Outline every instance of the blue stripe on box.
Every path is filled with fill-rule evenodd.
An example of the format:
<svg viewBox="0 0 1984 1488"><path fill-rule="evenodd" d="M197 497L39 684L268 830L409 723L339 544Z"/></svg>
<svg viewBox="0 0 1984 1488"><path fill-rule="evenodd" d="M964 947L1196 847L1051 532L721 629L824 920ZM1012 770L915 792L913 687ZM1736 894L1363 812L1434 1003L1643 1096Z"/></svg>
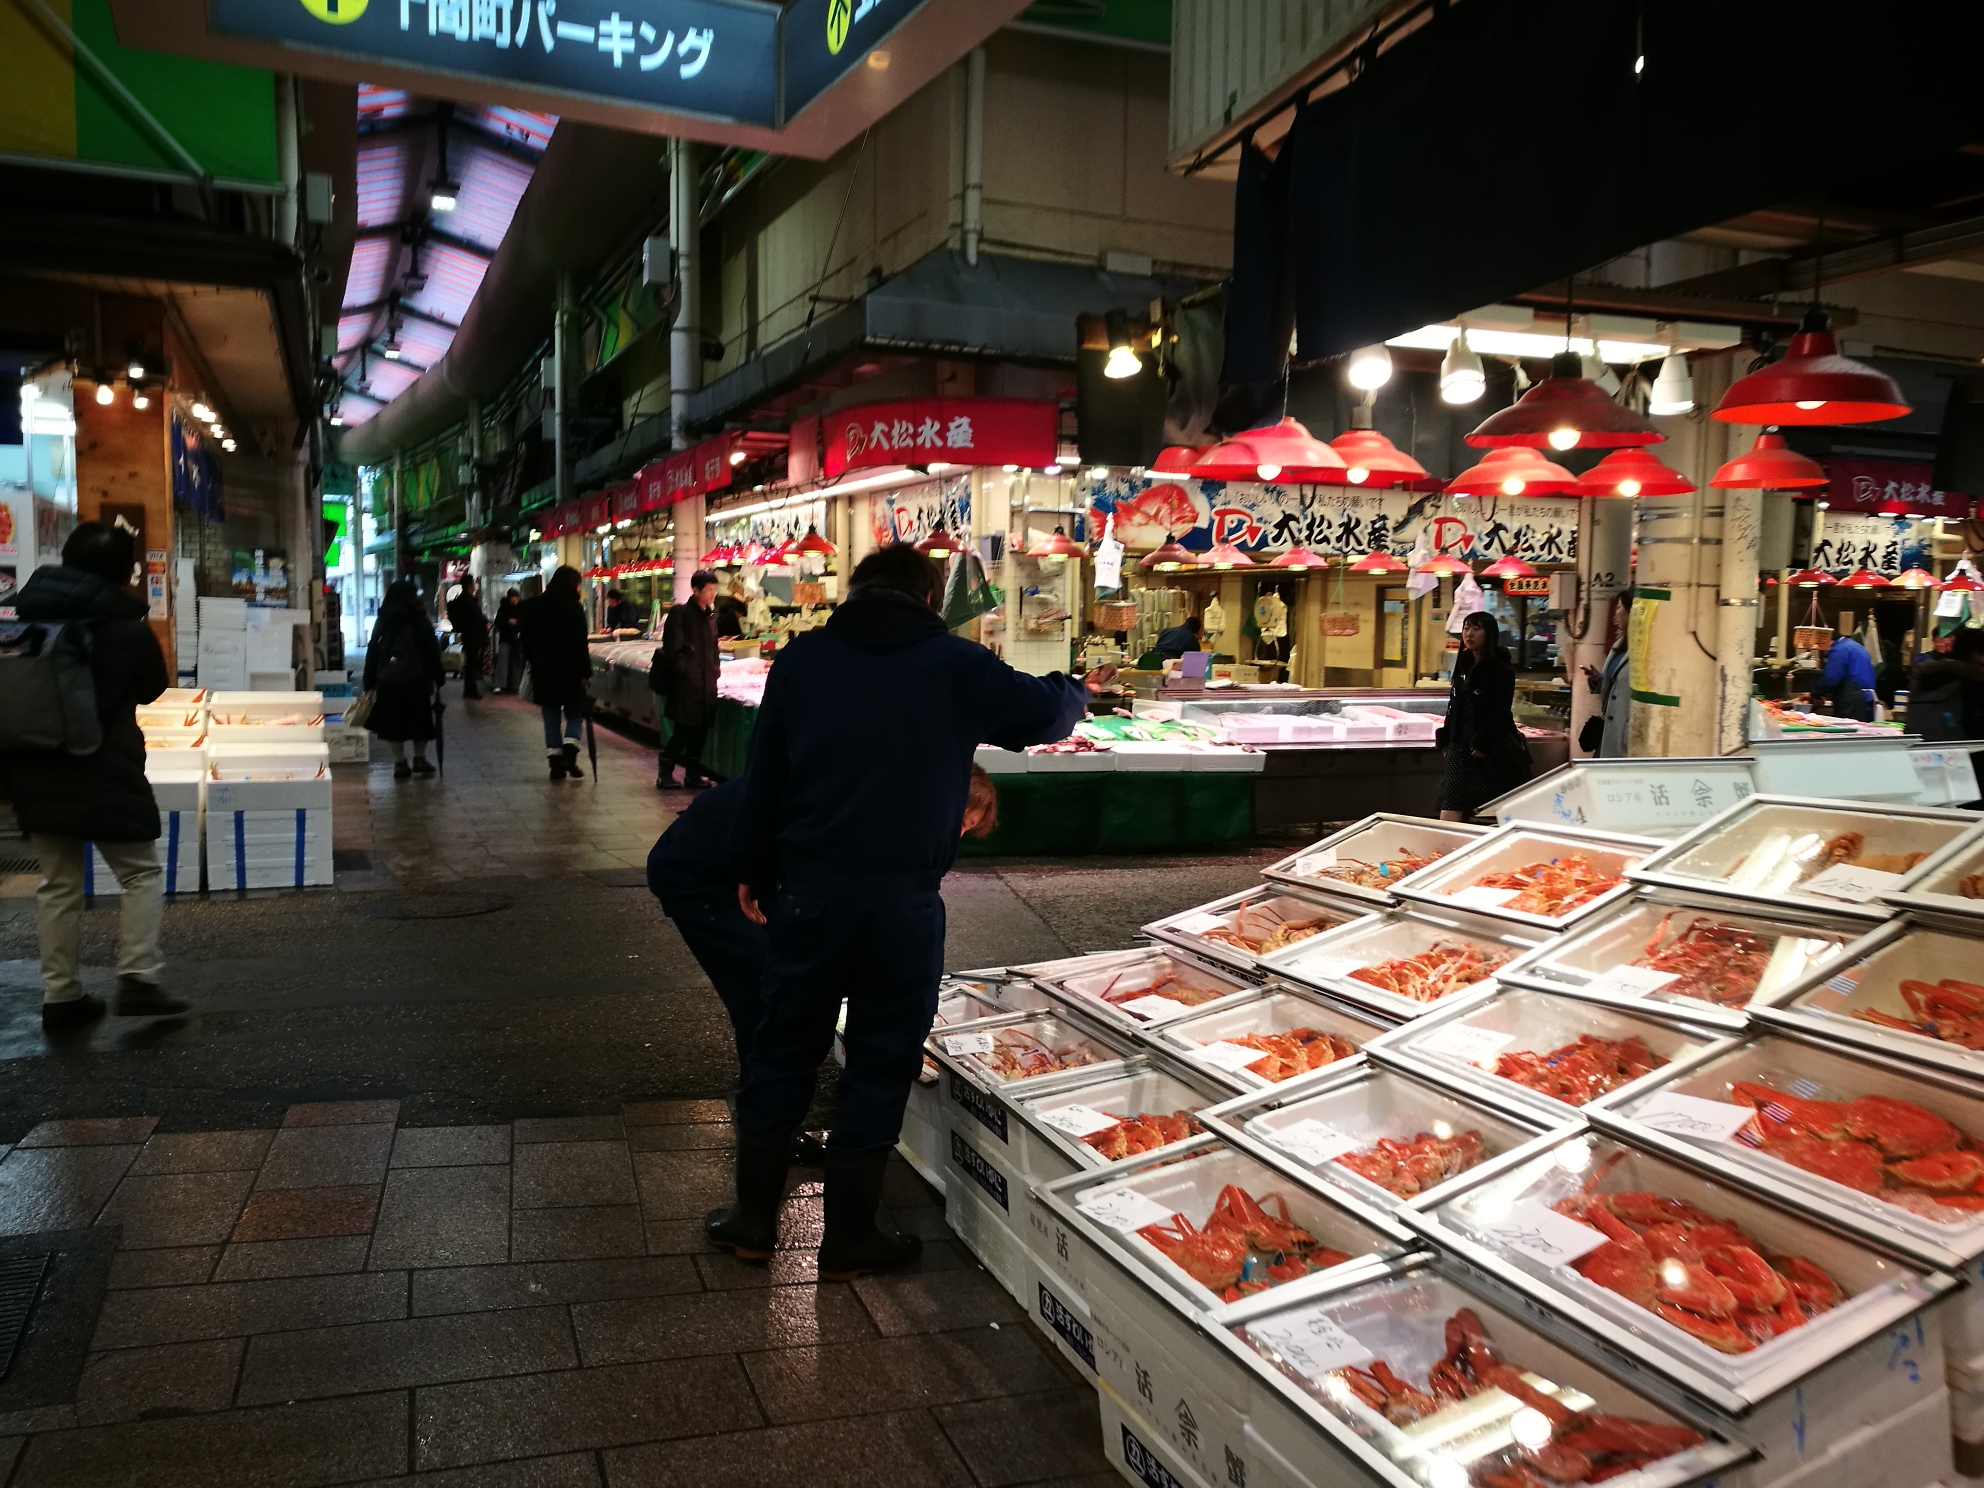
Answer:
<svg viewBox="0 0 1984 1488"><path fill-rule="evenodd" d="M237 810L233 813L236 862L236 889L245 891L245 845L244 810Z"/></svg>
<svg viewBox="0 0 1984 1488"><path fill-rule="evenodd" d="M95 897L94 869L95 851L93 842L86 842L84 846L84 892L86 897Z"/></svg>
<svg viewBox="0 0 1984 1488"><path fill-rule="evenodd" d="M295 814L295 849L294 868L295 886L300 887L304 885L306 855L305 850L307 814L307 808L297 808Z"/></svg>
<svg viewBox="0 0 1984 1488"><path fill-rule="evenodd" d="M180 824L180 811L169 812L168 823L168 852L166 870L165 892L169 894L176 892L176 877Z"/></svg>

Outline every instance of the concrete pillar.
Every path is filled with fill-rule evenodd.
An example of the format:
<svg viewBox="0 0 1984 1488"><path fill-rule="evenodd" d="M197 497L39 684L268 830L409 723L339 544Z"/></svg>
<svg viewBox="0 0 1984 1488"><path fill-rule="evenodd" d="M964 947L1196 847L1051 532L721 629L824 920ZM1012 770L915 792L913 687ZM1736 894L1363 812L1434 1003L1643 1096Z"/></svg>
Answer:
<svg viewBox="0 0 1984 1488"><path fill-rule="evenodd" d="M1753 489L1723 491L1724 512L1718 594L1718 665L1717 754L1738 752L1745 745L1748 707L1751 696L1758 611L1759 543L1761 493Z"/></svg>
<svg viewBox="0 0 1984 1488"><path fill-rule="evenodd" d="M1585 685L1584 666L1601 672L1613 639L1609 620L1615 596L1631 587L1631 556L1634 507L1632 500L1613 498L1583 498L1581 502L1577 576L1579 589L1577 610L1567 620L1573 644L1567 660L1567 677L1571 690L1570 737L1573 757L1589 757L1576 744L1586 719L1596 713L1601 699Z"/></svg>
<svg viewBox="0 0 1984 1488"><path fill-rule="evenodd" d="M689 449L689 396L702 385L698 187L700 150L692 142L672 137L669 141L669 237L675 260L677 288L676 316L670 337L671 444L676 451ZM676 603L687 602L696 561L707 548L703 500L697 498L677 504L673 595Z"/></svg>
<svg viewBox="0 0 1984 1488"><path fill-rule="evenodd" d="M576 498L574 463L569 433L569 426L575 389L576 315L573 277L568 271L558 274L553 341L554 387L554 443L558 503L563 504Z"/></svg>
<svg viewBox="0 0 1984 1488"><path fill-rule="evenodd" d="M1632 683L1631 753L1635 755L1706 756L1717 752L1719 697L1716 604L1723 516L1721 493L1697 494L1639 499L1638 567L1633 614L1630 624Z"/></svg>
<svg viewBox="0 0 1984 1488"><path fill-rule="evenodd" d="M407 573L407 541L405 529L405 505L404 501L405 467L404 452L396 450L393 456L391 479L391 504L393 543L392 552L392 579L396 580Z"/></svg>

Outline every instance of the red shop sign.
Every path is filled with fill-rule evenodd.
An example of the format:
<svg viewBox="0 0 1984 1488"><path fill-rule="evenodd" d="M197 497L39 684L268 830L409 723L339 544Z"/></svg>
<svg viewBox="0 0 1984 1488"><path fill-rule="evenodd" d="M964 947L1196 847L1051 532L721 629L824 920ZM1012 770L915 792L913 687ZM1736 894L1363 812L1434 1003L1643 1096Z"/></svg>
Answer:
<svg viewBox="0 0 1984 1488"><path fill-rule="evenodd" d="M581 497L578 503L580 526L582 530L589 530L607 523L608 505L606 493L600 492Z"/></svg>
<svg viewBox="0 0 1984 1488"><path fill-rule="evenodd" d="M1942 517L1965 518L1971 514L1970 497L1934 489L1932 464L1926 461L1852 456L1833 456L1824 461L1830 482L1826 496L1831 510L1874 513L1890 498L1902 502L1910 513Z"/></svg>
<svg viewBox="0 0 1984 1488"><path fill-rule="evenodd" d="M1054 401L972 397L863 404L826 415L826 474L831 477L855 468L912 464L1005 465L1040 467L1056 462L1059 408Z"/></svg>
<svg viewBox="0 0 1984 1488"><path fill-rule="evenodd" d="M610 514L615 521L630 519L639 514L640 509L639 500L640 491L637 482L630 481L611 489L608 493Z"/></svg>
<svg viewBox="0 0 1984 1488"><path fill-rule="evenodd" d="M643 467L634 474L633 482L637 495L636 507L638 512L649 512L663 508L668 504L663 477L663 463L657 462Z"/></svg>
<svg viewBox="0 0 1984 1488"><path fill-rule="evenodd" d="M737 444L735 434L725 433L702 443L695 448L697 482L699 492L722 490L730 485L733 466L730 457Z"/></svg>
<svg viewBox="0 0 1984 1488"><path fill-rule="evenodd" d="M559 537L577 530L579 525L578 503L571 502L552 509L540 530L548 537Z"/></svg>

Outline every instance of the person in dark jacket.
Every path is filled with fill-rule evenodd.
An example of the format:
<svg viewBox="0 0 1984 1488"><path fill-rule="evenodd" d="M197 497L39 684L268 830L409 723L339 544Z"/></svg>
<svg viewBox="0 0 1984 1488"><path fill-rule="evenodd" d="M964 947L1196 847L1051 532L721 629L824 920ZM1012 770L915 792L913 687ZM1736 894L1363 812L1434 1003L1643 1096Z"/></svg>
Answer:
<svg viewBox="0 0 1984 1488"><path fill-rule="evenodd" d="M399 579L387 586L368 645L362 686L375 697L365 728L393 746L395 779L435 774L435 766L427 757L427 743L436 737L435 692L444 679L440 649L433 624L411 579ZM407 760L406 745L413 744L413 760Z"/></svg>
<svg viewBox="0 0 1984 1488"><path fill-rule="evenodd" d="M488 651L490 624L483 611L478 582L472 576L463 579L457 595L447 606L448 619L460 641L463 654L463 700L479 699L479 685Z"/></svg>
<svg viewBox="0 0 1984 1488"><path fill-rule="evenodd" d="M646 629L645 608L639 603L629 599L618 589L608 589L604 619L605 627L610 630L627 629L638 631Z"/></svg>
<svg viewBox="0 0 1984 1488"><path fill-rule="evenodd" d="M524 604L520 620L521 642L530 671L532 695L541 712L550 779L583 778L584 772L578 761L582 724L589 702L589 687L592 665L587 618L580 594L581 574L569 564L556 569L542 594ZM561 712L564 720L563 739L559 730Z"/></svg>
<svg viewBox="0 0 1984 1488"><path fill-rule="evenodd" d="M0 782L41 862L42 880L37 891L44 1029L71 1028L102 1017L106 1004L82 991L79 963L86 864L93 844L122 888L115 1010L120 1015L169 1016L187 1011L188 1004L165 993L160 984L163 877L156 853L161 820L145 768L145 741L134 711L163 693L169 680L162 651L146 619L146 601L130 587L135 549L130 532L93 521L79 524L63 544L61 565L37 568L14 597L16 613L21 621L82 622L91 638L90 667L103 743L87 756L58 751L0 757Z"/></svg>
<svg viewBox="0 0 1984 1488"><path fill-rule="evenodd" d="M663 621L662 643L652 658L649 687L664 698L664 714L673 731L658 758L657 789L672 789L677 766L683 771L683 787L693 789L715 784L702 766L702 754L709 730L715 721L720 667L714 607L719 578L711 571L699 570L692 575L690 599L669 608Z"/></svg>
<svg viewBox="0 0 1984 1488"><path fill-rule="evenodd" d="M1461 634L1462 649L1455 666L1448 710L1438 738L1446 758L1440 798L1441 819L1466 820L1484 803L1527 781L1532 771L1527 744L1513 718L1515 674L1507 653L1500 643L1497 623L1491 614L1478 611L1465 617Z"/></svg>
<svg viewBox="0 0 1984 1488"><path fill-rule="evenodd" d="M738 1102L735 1204L707 1216L705 1236L748 1260L771 1255L792 1139L804 1116L843 1001L848 1007L838 1114L827 1146L821 1278L841 1279L913 1260L921 1246L914 1238L883 1235L874 1223L881 1185L934 1014L944 949L945 911L937 886L955 859L975 748L983 742L1014 749L1064 738L1086 710L1083 684L1065 676L1030 677L949 630L935 608L941 572L909 544L897 543L858 564L846 599L825 626L796 637L772 667L759 713L735 835L740 905L748 919L768 925L766 1011L749 1051ZM1090 675L1092 689L1107 683L1112 668Z"/></svg>
<svg viewBox="0 0 1984 1488"><path fill-rule="evenodd" d="M1984 630L1965 628L1954 633L1947 654L1929 653L1918 660L1910 679L1906 719L1908 731L1932 740L1984 740Z"/></svg>
<svg viewBox="0 0 1984 1488"><path fill-rule="evenodd" d="M1203 649L1202 638L1202 621L1195 615L1189 617L1179 625L1171 627L1159 633L1152 648L1162 660L1178 659L1188 652Z"/></svg>
<svg viewBox="0 0 1984 1488"><path fill-rule="evenodd" d="M1873 662L1863 645L1850 635L1836 638L1828 650L1821 674L1810 689L1811 701L1837 716L1862 722L1872 722L1877 681Z"/></svg>
<svg viewBox="0 0 1984 1488"><path fill-rule="evenodd" d="M515 694L521 683L523 664L519 634L519 614L521 607L519 591L512 586L499 603L492 627L492 634L495 647L495 662L492 692Z"/></svg>

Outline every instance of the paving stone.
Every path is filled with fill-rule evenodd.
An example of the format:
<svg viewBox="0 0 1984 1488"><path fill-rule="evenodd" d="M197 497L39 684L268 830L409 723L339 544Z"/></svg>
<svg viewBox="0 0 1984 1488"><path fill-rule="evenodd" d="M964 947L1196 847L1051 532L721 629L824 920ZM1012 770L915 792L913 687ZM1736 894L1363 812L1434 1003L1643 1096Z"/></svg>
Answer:
<svg viewBox="0 0 1984 1488"><path fill-rule="evenodd" d="M622 1141L625 1136L624 1123L619 1115L549 1118L521 1118L512 1123L517 1144L594 1141Z"/></svg>
<svg viewBox="0 0 1984 1488"><path fill-rule="evenodd" d="M265 1157L274 1133L271 1129L215 1132L155 1134L149 1139L130 1170L133 1175L234 1171L258 1169Z"/></svg>
<svg viewBox="0 0 1984 1488"><path fill-rule="evenodd" d="M229 1281L297 1277L363 1271L371 1241L368 1234L347 1235L234 1243L227 1246L212 1276L215 1281Z"/></svg>
<svg viewBox="0 0 1984 1488"><path fill-rule="evenodd" d="M26 1437L15 1436L0 1438L0 1482L4 1482L16 1462L25 1443Z"/></svg>
<svg viewBox="0 0 1984 1488"><path fill-rule="evenodd" d="M1039 1392L1066 1386L1062 1374L1024 1327L981 1329L787 1349L747 1355L743 1362L769 1420L779 1423L943 1405L1021 1392ZM1094 1430L1094 1403L1090 1396L1090 1430Z"/></svg>
<svg viewBox="0 0 1984 1488"><path fill-rule="evenodd" d="M609 1488L870 1488L881 1483L893 1488L972 1488L971 1477L927 1412L915 1411L889 1415L857 1417L657 1443L608 1451L604 1457Z"/></svg>
<svg viewBox="0 0 1984 1488"><path fill-rule="evenodd" d="M356 1484L350 1488L600 1488L601 1480L596 1459L593 1453L579 1453L491 1464L470 1468L417 1474Z"/></svg>
<svg viewBox="0 0 1984 1488"><path fill-rule="evenodd" d="M152 1133L157 1124L157 1117L103 1118L46 1121L35 1126L17 1145L23 1148L90 1146L106 1146L143 1143Z"/></svg>
<svg viewBox="0 0 1984 1488"><path fill-rule="evenodd" d="M232 1398L243 1347L242 1339L232 1338L144 1348L118 1350L96 1356L86 1365L77 1388L75 1403L78 1423L85 1426L137 1420L152 1412L206 1412L225 1409Z"/></svg>
<svg viewBox="0 0 1984 1488"><path fill-rule="evenodd" d="M511 1150L511 1128L501 1125L422 1128L399 1128L391 1156L391 1167L421 1167L499 1164L509 1162Z"/></svg>
<svg viewBox="0 0 1984 1488"><path fill-rule="evenodd" d="M644 1216L647 1250L651 1256L679 1256L700 1254L711 1250L710 1243L703 1233L701 1219L687 1219L656 1220Z"/></svg>
<svg viewBox="0 0 1984 1488"><path fill-rule="evenodd" d="M509 1258L511 1169L505 1164L463 1167L401 1168L390 1171L368 1263L374 1270L502 1262Z"/></svg>
<svg viewBox="0 0 1984 1488"><path fill-rule="evenodd" d="M133 1145L16 1149L0 1162L0 1236L89 1227L118 1185L139 1149Z"/></svg>
<svg viewBox="0 0 1984 1488"><path fill-rule="evenodd" d="M727 1104L720 1100L662 1100L629 1104L622 1107L623 1120L627 1126L728 1122L731 1116Z"/></svg>
<svg viewBox="0 0 1984 1488"><path fill-rule="evenodd" d="M1000 1488L1083 1472L1108 1473L1111 1467L1101 1447L1095 1391L1084 1387L1037 1395L1011 1394L1003 1398L939 1407L933 1414L982 1488Z"/></svg>
<svg viewBox="0 0 1984 1488"><path fill-rule="evenodd" d="M251 1194L229 1239L240 1242L286 1240L367 1234L371 1228L378 1210L381 1188L375 1184L353 1186L267 1189Z"/></svg>
<svg viewBox="0 0 1984 1488"><path fill-rule="evenodd" d="M99 1349L131 1347L405 1317L407 1284L404 1273L363 1274L232 1282L107 1293L92 1346Z"/></svg>
<svg viewBox="0 0 1984 1488"><path fill-rule="evenodd" d="M823 1198L818 1195L793 1194L788 1196L780 1211L778 1248L783 1249L817 1250L823 1238L824 1226ZM729 1194L727 1190L720 1203L729 1202Z"/></svg>
<svg viewBox="0 0 1984 1488"><path fill-rule="evenodd" d="M778 1251L765 1263L743 1261L729 1253L712 1250L693 1256L694 1263L705 1287L715 1292L780 1286L813 1285L818 1283L817 1251L800 1249Z"/></svg>
<svg viewBox="0 0 1984 1488"><path fill-rule="evenodd" d="M186 1173L126 1177L100 1212L98 1225L121 1225L120 1247L130 1249L216 1244L228 1238L256 1175L251 1171Z"/></svg>
<svg viewBox="0 0 1984 1488"><path fill-rule="evenodd" d="M1024 1312L989 1273L980 1269L959 1269L862 1278L851 1284L883 1335L899 1335L984 1326L988 1322L1008 1322L1024 1317Z"/></svg>
<svg viewBox="0 0 1984 1488"><path fill-rule="evenodd" d="M206 1281L213 1272L215 1261L222 1251L219 1245L136 1251L120 1251L113 1257L107 1285L109 1289L122 1289L193 1284Z"/></svg>
<svg viewBox="0 0 1984 1488"><path fill-rule="evenodd" d="M671 1218L702 1218L710 1209L730 1202L733 1196L733 1164L730 1152L675 1151L634 1153L633 1163L643 1209L649 1221Z"/></svg>
<svg viewBox="0 0 1984 1488"><path fill-rule="evenodd" d="M632 1444L710 1431L734 1431L763 1424L741 1368L735 1359L715 1358L593 1368L423 1388L415 1393L415 1466L427 1469Z"/></svg>
<svg viewBox="0 0 1984 1488"><path fill-rule="evenodd" d="M163 1488L312 1488L400 1471L407 1462L408 1409L404 1395L385 1394L58 1432L34 1437L15 1475L12 1488L104 1488L111 1484Z"/></svg>
<svg viewBox="0 0 1984 1488"><path fill-rule="evenodd" d="M640 1208L630 1205L575 1208L517 1209L511 1215L510 1258L517 1262L584 1259L643 1255L646 1245Z"/></svg>
<svg viewBox="0 0 1984 1488"><path fill-rule="evenodd" d="M12 1436L71 1429L76 1425L74 1408L72 1404L32 1408L0 1414L0 1434Z"/></svg>
<svg viewBox="0 0 1984 1488"><path fill-rule="evenodd" d="M587 1364L606 1364L771 1348L786 1348L874 1336L872 1323L850 1294L842 1288L799 1288L761 1289L574 1305L572 1315L582 1357Z"/></svg>
<svg viewBox="0 0 1984 1488"><path fill-rule="evenodd" d="M565 1308L545 1307L447 1315L281 1333L251 1339L237 1399L247 1405L572 1368L578 1364Z"/></svg>
<svg viewBox="0 0 1984 1488"><path fill-rule="evenodd" d="M514 1174L513 1203L517 1209L569 1206L630 1205L638 1200L627 1144L619 1141L544 1142L518 1146L513 1159Z"/></svg>
<svg viewBox="0 0 1984 1488"><path fill-rule="evenodd" d="M946 1218L944 1207L939 1206L889 1207L887 1211L898 1233L917 1236L928 1244L933 1241L949 1241L955 1238Z"/></svg>
<svg viewBox="0 0 1984 1488"><path fill-rule="evenodd" d="M735 1146L735 1130L726 1123L699 1123L662 1125L630 1126L627 1132L628 1144L633 1151L730 1150Z"/></svg>
<svg viewBox="0 0 1984 1488"><path fill-rule="evenodd" d="M396 1100L365 1101L299 1104L289 1106L282 1123L285 1128L302 1128L383 1123L389 1125L397 1121L400 1102Z"/></svg>
<svg viewBox="0 0 1984 1488"><path fill-rule="evenodd" d="M393 1144L394 1128L381 1124L285 1128L275 1135L255 1185L257 1189L354 1186L383 1182Z"/></svg>
<svg viewBox="0 0 1984 1488"><path fill-rule="evenodd" d="M673 1255L635 1258L482 1266L415 1271L413 1276L412 1313L416 1316L455 1312L670 1295L701 1290L694 1264L687 1258Z"/></svg>

